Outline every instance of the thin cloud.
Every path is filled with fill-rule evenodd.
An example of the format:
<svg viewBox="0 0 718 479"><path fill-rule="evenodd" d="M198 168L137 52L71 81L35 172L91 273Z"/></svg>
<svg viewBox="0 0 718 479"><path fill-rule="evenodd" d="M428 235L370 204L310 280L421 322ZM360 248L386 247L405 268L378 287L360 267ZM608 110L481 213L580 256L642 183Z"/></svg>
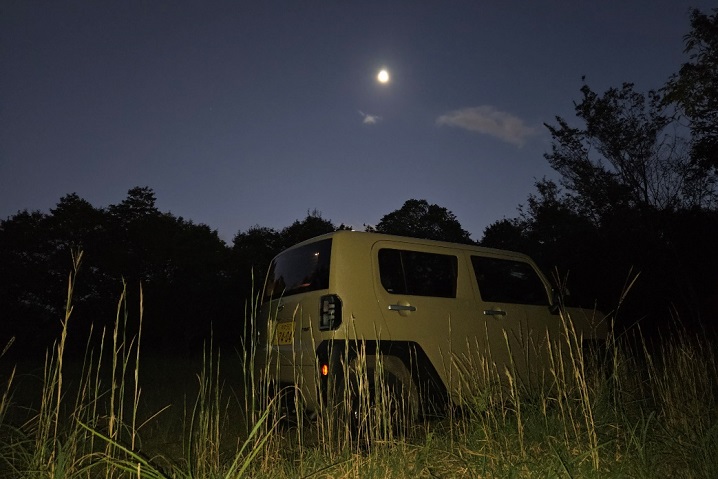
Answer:
<svg viewBox="0 0 718 479"><path fill-rule="evenodd" d="M363 124L370 124L370 125L378 123L382 119L380 116L368 114L363 112L360 109L358 113L363 117Z"/></svg>
<svg viewBox="0 0 718 479"><path fill-rule="evenodd" d="M489 105L465 108L452 111L438 117L436 123L441 126L443 125L461 128L471 131L492 136L506 142L521 147L525 144L526 139L536 134L537 129L524 124L523 120L506 112L500 111Z"/></svg>

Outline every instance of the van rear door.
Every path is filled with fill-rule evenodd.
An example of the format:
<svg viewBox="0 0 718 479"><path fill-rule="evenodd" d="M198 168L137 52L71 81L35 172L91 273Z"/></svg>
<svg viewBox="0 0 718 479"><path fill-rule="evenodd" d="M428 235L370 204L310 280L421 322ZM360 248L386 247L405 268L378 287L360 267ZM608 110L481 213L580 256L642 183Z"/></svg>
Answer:
<svg viewBox="0 0 718 479"><path fill-rule="evenodd" d="M260 316L259 335L260 345L264 345L268 349L263 353L269 360L280 362L277 370L280 382L293 383L298 378L314 378L316 371L316 329L319 321L320 299L326 292L329 286L329 281L332 239L326 238L287 249L276 257L270 265L262 308Z"/></svg>

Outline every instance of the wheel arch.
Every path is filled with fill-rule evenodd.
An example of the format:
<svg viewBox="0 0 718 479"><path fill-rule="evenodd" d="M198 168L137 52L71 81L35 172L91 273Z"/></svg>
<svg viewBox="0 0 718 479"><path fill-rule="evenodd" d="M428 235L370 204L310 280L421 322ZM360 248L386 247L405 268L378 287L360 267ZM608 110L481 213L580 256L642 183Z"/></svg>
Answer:
<svg viewBox="0 0 718 479"><path fill-rule="evenodd" d="M318 366L327 365L327 375L320 374L319 388L318 392L321 404L327 404L328 395L332 384L343 384L346 365L362 354L369 356L381 356L395 358L399 360L410 374L414 385L417 389L420 403L420 410L423 416L441 415L446 407L448 397L446 387L434 366L419 344L409 341L391 341L334 339L323 341L316 350ZM384 366L391 368L392 361L387 361Z"/></svg>

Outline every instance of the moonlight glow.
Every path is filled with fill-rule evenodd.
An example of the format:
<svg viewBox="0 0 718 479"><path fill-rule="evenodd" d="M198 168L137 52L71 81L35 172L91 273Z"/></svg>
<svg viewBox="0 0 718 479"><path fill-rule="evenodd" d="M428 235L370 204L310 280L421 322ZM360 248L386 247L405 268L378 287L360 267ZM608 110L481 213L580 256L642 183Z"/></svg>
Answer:
<svg viewBox="0 0 718 479"><path fill-rule="evenodd" d="M380 83L385 84L389 82L390 78L388 71L384 69L383 69L377 74L377 79Z"/></svg>

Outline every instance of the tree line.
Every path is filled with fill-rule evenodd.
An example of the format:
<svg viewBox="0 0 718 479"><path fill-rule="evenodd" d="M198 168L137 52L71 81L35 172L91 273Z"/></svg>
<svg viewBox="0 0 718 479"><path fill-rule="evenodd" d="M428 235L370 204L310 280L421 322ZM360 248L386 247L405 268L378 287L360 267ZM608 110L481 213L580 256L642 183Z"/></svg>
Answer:
<svg viewBox="0 0 718 479"><path fill-rule="evenodd" d="M598 94L584 81L573 122L560 117L546 126L553 140L545 157L560 179L539 179L525 204L519 206L517 217L499 219L484 230L480 244L529 253L560 287L567 283L577 304L619 312L614 316L626 327L637 324L647 331L677 320L702 329L714 327L718 316L718 130L718 9L709 14L696 10L691 13L691 30L684 39L688 61L657 90L638 92L630 82ZM158 210L153 189L135 186L120 203L99 209L74 193L66 195L47 213L25 210L0 222L0 340L1 344L14 337L21 352L47 347L59 332L73 252L83 250L83 263L79 272L71 322L77 349L84 350L85 330L98 335L118 317L126 315L129 329L137 324L140 283L144 294L143 338L158 352L196 350L213 335L215 344L225 343L238 347L243 336L245 311L261 289L270 259L281 250L303 240L348 226L334 224L315 210L281 230L257 225L237 233L229 246L211 228ZM466 243L473 242L452 211L424 200L411 198L398 210L386 214L370 231ZM129 308L118 302L125 283Z"/></svg>
<svg viewBox="0 0 718 479"><path fill-rule="evenodd" d="M225 343L239 348L243 339L245 312L262 289L267 267L272 257L285 248L309 238L348 227L334 224L315 210L281 230L256 225L235 235L231 245L227 245L210 227L157 210L155 192L150 187L136 187L129 190L125 200L105 208L97 208L74 193L63 196L49 213L22 211L0 223L0 333L0 343L15 337L19 349L35 354L50 345L59 333L66 303L68 275L73 268L73 258L82 252L81 266L77 273L69 335L76 350L83 351L91 325L96 335L107 334L117 317L131 330L139 324L140 284L143 292L143 342L158 352L197 352L212 336L215 344ZM410 200L401 212L411 208L414 215L424 210L444 224L434 226L437 239L453 230L462 235L450 239L471 241L468 232L462 230L454 216L445 209L424 201ZM375 231L387 231L384 224L394 221L396 211L377 225ZM119 302L124 290L124 301Z"/></svg>

